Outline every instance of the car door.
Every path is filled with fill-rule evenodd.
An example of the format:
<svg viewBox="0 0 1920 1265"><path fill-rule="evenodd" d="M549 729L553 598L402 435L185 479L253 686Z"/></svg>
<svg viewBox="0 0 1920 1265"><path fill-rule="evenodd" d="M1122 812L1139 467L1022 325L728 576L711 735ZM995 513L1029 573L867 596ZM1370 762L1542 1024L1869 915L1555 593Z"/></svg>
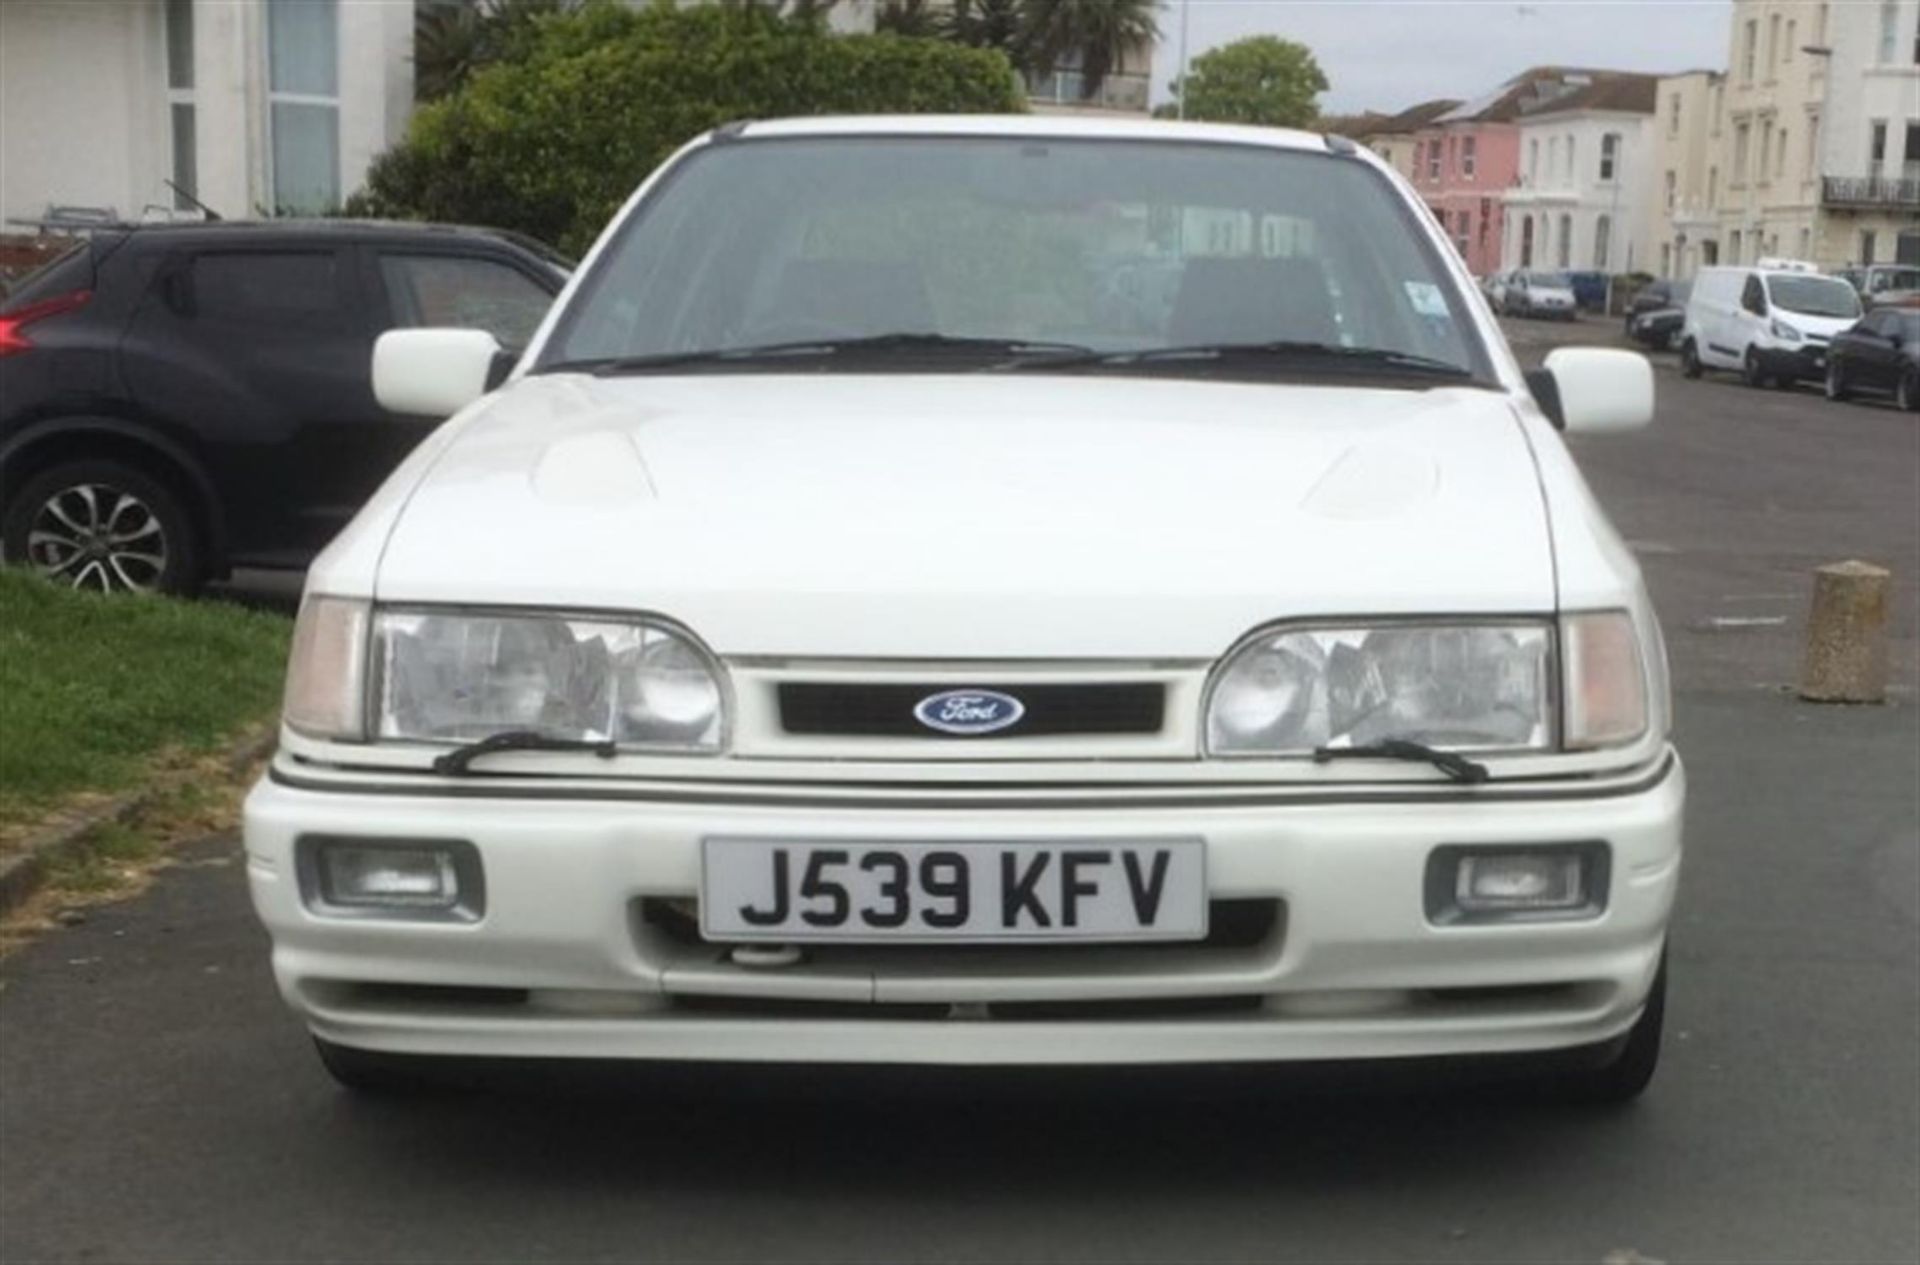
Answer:
<svg viewBox="0 0 1920 1265"><path fill-rule="evenodd" d="M385 420L370 391L372 331L351 251L338 243L282 240L182 247L169 255L149 296L131 322L122 350L130 394L146 408L185 420L197 435L222 499L233 562L258 565L301 565L343 526L367 492L368 444L378 445Z"/></svg>
<svg viewBox="0 0 1920 1265"><path fill-rule="evenodd" d="M1896 313L1883 309L1868 314L1853 328L1849 349L1851 376L1855 384L1877 390L1891 390L1897 381L1897 368L1900 352L1896 337L1899 327Z"/></svg>

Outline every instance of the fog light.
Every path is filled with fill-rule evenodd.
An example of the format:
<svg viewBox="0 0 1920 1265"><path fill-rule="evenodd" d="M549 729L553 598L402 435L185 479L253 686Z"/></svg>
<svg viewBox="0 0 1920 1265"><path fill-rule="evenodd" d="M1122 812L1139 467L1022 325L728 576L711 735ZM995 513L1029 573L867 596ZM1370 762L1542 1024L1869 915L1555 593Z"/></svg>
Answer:
<svg viewBox="0 0 1920 1265"><path fill-rule="evenodd" d="M484 884L477 851L469 841L416 841L305 837L296 845L302 892L308 906L317 913L341 916L355 915L469 921L479 918L484 904Z"/></svg>
<svg viewBox="0 0 1920 1265"><path fill-rule="evenodd" d="M1516 921L1597 916L1605 907L1610 865L1606 844L1585 843L1544 847L1447 847L1436 850L1429 862L1426 883L1426 902L1429 919L1437 923Z"/></svg>
<svg viewBox="0 0 1920 1265"><path fill-rule="evenodd" d="M442 909L452 907L458 901L458 880L450 853L439 848L362 847L333 845L321 850L322 890L328 902L343 905L372 905Z"/></svg>
<svg viewBox="0 0 1920 1265"><path fill-rule="evenodd" d="M1455 895L1457 905L1465 912L1516 909L1569 909L1586 904L1581 858L1577 855L1511 854L1465 855L1458 866Z"/></svg>

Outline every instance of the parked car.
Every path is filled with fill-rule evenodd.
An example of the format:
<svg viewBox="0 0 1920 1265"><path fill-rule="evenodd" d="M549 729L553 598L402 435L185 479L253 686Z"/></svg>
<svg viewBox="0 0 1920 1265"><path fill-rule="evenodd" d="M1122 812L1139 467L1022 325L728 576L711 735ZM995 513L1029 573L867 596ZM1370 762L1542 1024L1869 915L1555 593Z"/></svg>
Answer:
<svg viewBox="0 0 1920 1265"><path fill-rule="evenodd" d="M1661 279L1642 287L1629 301L1624 319L1626 337L1654 349L1668 350L1679 346L1684 325L1685 309L1691 290L1690 282Z"/></svg>
<svg viewBox="0 0 1920 1265"><path fill-rule="evenodd" d="M1920 301L1920 265L1902 264L1874 264L1836 270L1833 275L1843 278L1853 285L1867 305L1903 304Z"/></svg>
<svg viewBox="0 0 1920 1265"><path fill-rule="evenodd" d="M1577 302L1570 279L1563 273L1519 270L1511 274L1502 291L1501 309L1505 314L1529 317L1574 320L1577 315Z"/></svg>
<svg viewBox="0 0 1920 1265"><path fill-rule="evenodd" d="M1886 307L1869 312L1857 325L1835 336L1830 344L1825 377L1827 398L1842 401L1859 390L1890 394L1904 411L1920 411L1920 308Z"/></svg>
<svg viewBox="0 0 1920 1265"><path fill-rule="evenodd" d="M1787 387L1798 381L1824 379L1828 341L1860 318L1859 296L1845 281L1804 268L1749 267L1708 267L1697 274L1686 311L1681 348L1683 373L1698 378L1706 367L1739 371L1748 385Z"/></svg>
<svg viewBox="0 0 1920 1265"><path fill-rule="evenodd" d="M236 566L299 567L320 550L439 418L395 417L374 401L368 365L374 338L387 328L455 323L488 329L505 347L524 346L565 279L564 262L532 241L486 230L334 220L104 228L30 278L0 309L0 545L6 557L83 588L185 591Z"/></svg>
<svg viewBox="0 0 1920 1265"><path fill-rule="evenodd" d="M1547 1055L1583 1096L1628 1098L1653 1074L1663 1016L1665 931L1680 871L1684 776L1669 743L1668 674L1648 592L1558 435L1647 423L1654 377L1638 353L1566 347L1523 373L1449 244L1382 160L1342 139L1285 130L1034 116L803 119L730 125L683 148L618 215L506 384L487 391L497 340L483 330L393 330L376 345L374 389L392 411L452 414L310 569L294 646L279 755L246 804L247 873L280 987L345 1085L387 1089L448 1056L579 1056L790 1063L1087 1064ZM1183 260L1172 303L1088 283L1088 260L1115 268L1113 221L1287 223L1286 250L1232 235Z"/></svg>

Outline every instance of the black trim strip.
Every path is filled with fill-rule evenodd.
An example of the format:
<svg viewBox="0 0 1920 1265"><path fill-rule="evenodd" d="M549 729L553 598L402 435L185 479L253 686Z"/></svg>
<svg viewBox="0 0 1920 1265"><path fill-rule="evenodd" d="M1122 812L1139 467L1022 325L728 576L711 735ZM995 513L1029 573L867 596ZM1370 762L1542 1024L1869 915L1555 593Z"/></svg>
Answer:
<svg viewBox="0 0 1920 1265"><path fill-rule="evenodd" d="M1645 775L1630 782L1595 785L1567 781L1481 784L1474 787L1394 790L1375 789L1286 793L1263 788L1240 794L1210 797L1173 794L1081 799L1034 798L1013 800L954 797L876 800L860 793L883 788L871 784L831 796L742 795L710 781L691 791L638 790L629 788L534 785L510 786L433 782L410 784L390 781L343 784L294 774L275 763L268 771L273 783L295 789L343 795L415 796L433 798L693 804L728 807L907 810L1012 810L1290 807L1327 805L1552 802L1622 798L1639 794L1665 781L1677 763L1670 749ZM1174 784L1162 784L1168 792L1180 789ZM896 789L918 789L904 783Z"/></svg>

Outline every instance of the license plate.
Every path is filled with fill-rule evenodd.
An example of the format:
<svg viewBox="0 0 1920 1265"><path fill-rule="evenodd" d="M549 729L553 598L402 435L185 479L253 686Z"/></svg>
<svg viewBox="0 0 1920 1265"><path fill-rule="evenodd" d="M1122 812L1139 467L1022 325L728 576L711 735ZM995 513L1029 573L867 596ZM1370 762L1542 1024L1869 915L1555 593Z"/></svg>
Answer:
<svg viewBox="0 0 1920 1265"><path fill-rule="evenodd" d="M714 838L703 841L700 912L703 936L716 940L879 942L1034 942L1064 940L1192 940L1205 938L1207 925L1204 842L1198 839L1062 842L839 842Z"/></svg>

